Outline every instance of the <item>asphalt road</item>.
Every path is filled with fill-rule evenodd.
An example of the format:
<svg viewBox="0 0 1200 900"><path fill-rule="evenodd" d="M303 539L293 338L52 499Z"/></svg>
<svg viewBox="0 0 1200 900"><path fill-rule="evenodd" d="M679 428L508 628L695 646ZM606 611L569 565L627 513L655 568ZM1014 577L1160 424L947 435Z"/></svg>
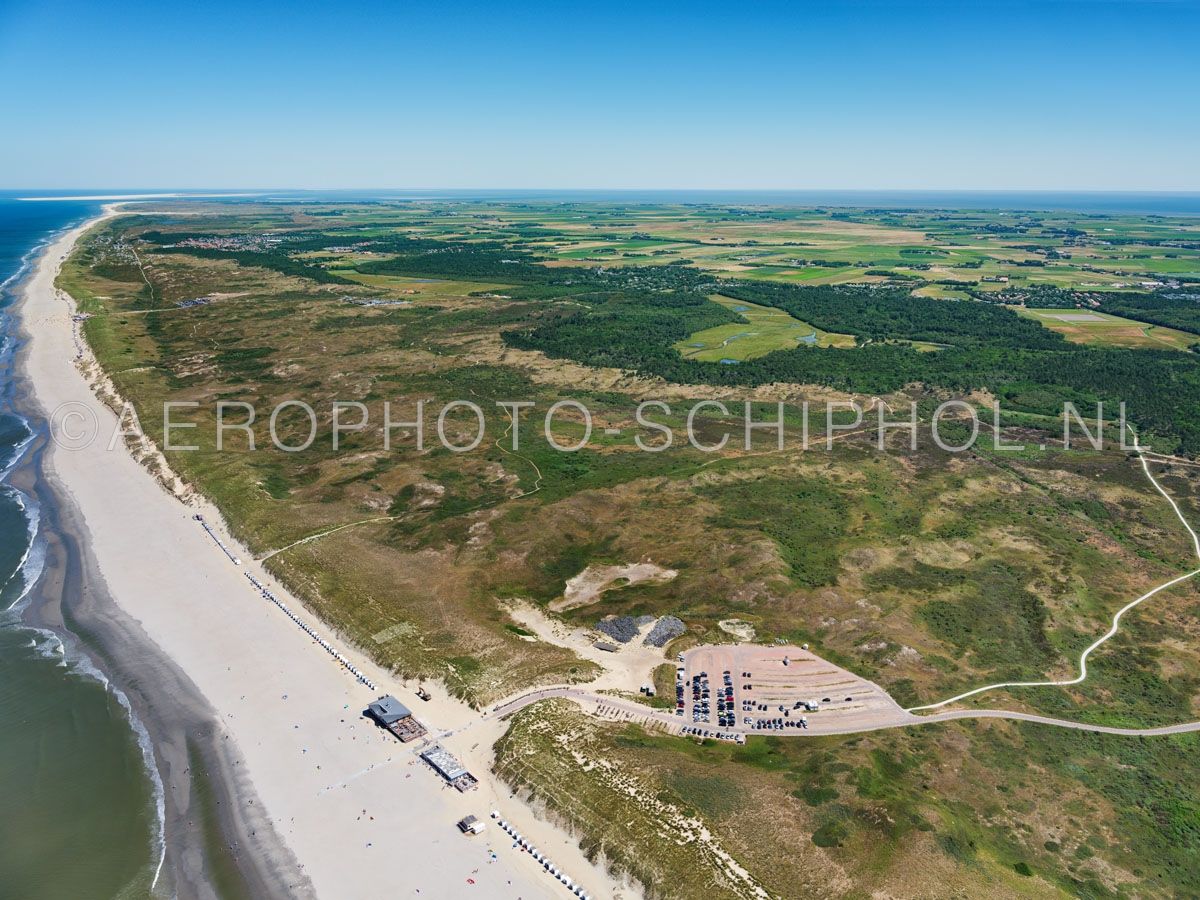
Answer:
<svg viewBox="0 0 1200 900"><path fill-rule="evenodd" d="M821 713L808 714L810 726L807 730L774 732L768 734L783 737L800 737L822 735L842 735L965 719L1005 719L1106 734L1152 737L1200 731L1200 721L1147 728L1127 728L1080 722L1015 711L993 709L953 710L918 717L904 710L880 716L876 722L849 727L839 726L834 712L824 719ZM572 700L587 709L604 706L623 711L631 717L657 722L673 733L679 733L685 721L667 712L638 703L573 687L551 687L532 691L504 701L485 713L483 718L506 717L542 700L555 698ZM723 730L749 736L764 733L740 727Z"/></svg>
<svg viewBox="0 0 1200 900"><path fill-rule="evenodd" d="M828 734L850 734L956 720L989 718L1021 721L1098 733L1128 736L1159 736L1200 731L1200 721L1148 728L1127 728L1086 723L1021 712L995 709L971 709L953 710L918 716L914 712L940 708L987 691L1018 687L1065 686L1081 683L1087 678L1087 659L1091 653L1116 634L1123 615L1160 592L1200 574L1199 569L1178 576L1154 588L1132 601L1116 613L1109 630L1082 652L1079 662L1080 674L1071 680L998 683L977 688L939 702L907 709L883 707L873 711L866 721L860 717L850 724L839 725L837 710L829 710L808 714L809 727L804 730L765 732L778 736L796 737ZM668 711L574 687L563 686L538 689L501 702L480 718L508 716L540 700L552 698L571 699L592 712L602 706L610 715L614 712L627 718L658 723L672 733L680 733L685 725L692 725ZM1187 520L1176 502L1153 476L1136 434L1130 429L1138 457L1145 475L1157 492L1165 498L1191 538L1196 556L1200 560L1200 537ZM765 733L739 726L721 731L748 735Z"/></svg>

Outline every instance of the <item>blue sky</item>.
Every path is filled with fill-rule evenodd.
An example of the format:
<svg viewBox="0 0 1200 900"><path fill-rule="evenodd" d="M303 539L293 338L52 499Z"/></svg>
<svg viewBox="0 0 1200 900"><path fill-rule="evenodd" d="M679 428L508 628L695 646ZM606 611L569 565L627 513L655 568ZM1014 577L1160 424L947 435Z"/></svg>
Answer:
<svg viewBox="0 0 1200 900"><path fill-rule="evenodd" d="M0 0L0 188L485 187L674 188L854 188L1200 190L1200 4L1196 2L887 2L502 4L365 2L351 4L111 3Z"/></svg>

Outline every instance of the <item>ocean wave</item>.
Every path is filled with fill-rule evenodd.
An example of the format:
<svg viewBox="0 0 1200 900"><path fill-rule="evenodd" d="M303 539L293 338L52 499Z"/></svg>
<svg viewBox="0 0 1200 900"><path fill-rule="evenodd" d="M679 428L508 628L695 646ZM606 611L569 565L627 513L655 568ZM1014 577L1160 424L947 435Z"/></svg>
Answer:
<svg viewBox="0 0 1200 900"><path fill-rule="evenodd" d="M166 851L165 827L166 805L164 784L154 756L153 742L147 729L135 712L126 694L112 684L105 674L96 666L86 654L71 653L69 669L73 673L100 682L123 708L128 722L136 737L146 773L152 785L152 795L154 830L152 837L154 871L150 881L149 892L153 892L165 863Z"/></svg>
<svg viewBox="0 0 1200 900"><path fill-rule="evenodd" d="M52 243L61 232L57 232L44 237L37 242L22 256L17 269L0 283L0 311L11 305L16 298L16 289L20 282L32 272L35 262L44 249ZM7 321L4 330L7 336Z"/></svg>
<svg viewBox="0 0 1200 900"><path fill-rule="evenodd" d="M11 371L13 355L19 343L12 334L10 317L4 311L15 297L15 286L30 272L38 255L51 241L53 237L46 237L25 253L17 270L0 283L0 359ZM12 407L12 379L6 379L0 387L5 402L0 409L0 416L11 419L21 437L5 436L3 443L7 445L0 449L0 481L6 478L36 434L30 419Z"/></svg>
<svg viewBox="0 0 1200 900"><path fill-rule="evenodd" d="M165 862L165 786L155 761L150 734L135 713L127 696L114 685L70 632L59 633L21 621L45 569L47 544L41 533L42 513L38 500L5 481L37 433L30 418L13 408L13 381L8 377L20 341L12 335L13 319L9 310L24 279L32 272L40 255L65 232L80 223L73 222L40 238L22 257L18 268L0 282L0 363L5 371L0 371L0 413L8 420L4 425L5 434L0 440L0 494L15 502L26 523L26 544L18 565L0 586L0 628L18 630L29 637L25 649L33 656L56 661L67 677L75 676L96 682L117 700L138 743L147 777L152 787L152 810L151 861L137 879L142 888L129 896L144 896L154 890ZM18 540L13 534L5 540Z"/></svg>
<svg viewBox="0 0 1200 900"><path fill-rule="evenodd" d="M42 627L21 623L15 626L31 634L30 643L27 648L43 659L58 659L58 667L66 669L68 673L97 683L119 703L136 738L142 757L145 770L152 786L153 822L152 845L155 851L152 861L154 873L144 872L152 891L161 873L165 860L166 847L165 838L165 787L154 757L153 744L149 732L134 711L127 695L113 684L101 669L97 667L88 654L77 648L69 635L66 640L55 631Z"/></svg>
<svg viewBox="0 0 1200 900"><path fill-rule="evenodd" d="M35 638L34 650L36 655L44 659L58 658L61 667L67 668L66 653L66 648L61 638L53 632L45 629L34 628L32 629L40 638L40 642Z"/></svg>
<svg viewBox="0 0 1200 900"><path fill-rule="evenodd" d="M114 687L112 694L124 708L129 722L137 738L142 755L145 769L153 785L154 819L156 826L153 841L157 859L154 873L149 889L153 893L165 862L166 852L165 829L165 788L154 757L153 745L148 731L135 713L126 695Z"/></svg>
<svg viewBox="0 0 1200 900"><path fill-rule="evenodd" d="M23 278L31 268L32 262L36 255L36 251L41 249L45 244L41 243L32 250L24 255L17 270L0 282L0 293L5 294L11 294L13 286Z"/></svg>
<svg viewBox="0 0 1200 900"><path fill-rule="evenodd" d="M64 232L70 229L74 225L70 225L39 238L22 256L17 269L0 283L0 292L7 292L31 271L36 260L40 254Z"/></svg>
<svg viewBox="0 0 1200 900"><path fill-rule="evenodd" d="M11 411L2 411L0 417L10 420L10 426L6 429L9 433L4 442L5 446L0 447L0 481L6 479L23 455L26 449L37 435L29 419L21 414ZM20 437L14 438L19 433Z"/></svg>
<svg viewBox="0 0 1200 900"><path fill-rule="evenodd" d="M21 558L11 574L0 586L0 610L19 613L24 607L33 587L39 579L44 569L45 549L39 539L41 516L41 505L32 497L9 484L0 484L0 493L11 497L24 515L26 526L26 546ZM12 592L14 584L18 578L22 579L20 594L9 602L5 602L7 596Z"/></svg>

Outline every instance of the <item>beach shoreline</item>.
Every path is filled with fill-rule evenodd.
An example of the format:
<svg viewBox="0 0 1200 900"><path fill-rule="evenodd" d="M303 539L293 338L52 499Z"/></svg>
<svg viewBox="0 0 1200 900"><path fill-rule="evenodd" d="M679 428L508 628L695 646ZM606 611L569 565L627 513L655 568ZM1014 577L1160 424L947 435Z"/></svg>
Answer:
<svg viewBox="0 0 1200 900"><path fill-rule="evenodd" d="M53 473L42 472L43 537L47 544L46 563L23 621L79 641L84 652L127 703L132 724L153 757L153 776L160 799L161 846L155 849L156 887L177 896L213 897L236 896L301 896L304 879L281 841L272 838L270 823L234 802L237 796L252 796L253 786L239 772L240 761L204 698L186 676L108 595L93 554L88 551L88 532ZM220 797L214 809L196 809L198 796ZM223 886L215 883L209 871L213 867L227 869Z"/></svg>
<svg viewBox="0 0 1200 900"><path fill-rule="evenodd" d="M180 897L302 896L305 880L296 862L254 806L243 810L234 797L253 796L253 787L239 771L240 761L203 696L184 674L109 595L90 543L89 530L49 458L53 448L45 429L37 429L9 481L40 501L40 538L45 544L45 557L40 577L32 588L22 621L72 640L127 705L132 726L144 745L160 802L160 846L155 849L155 892ZM25 364L32 333L24 313L31 286L25 283L13 311L21 341L14 359L14 396L20 408L43 417L46 412ZM78 236L107 216L108 212L55 237L36 255L30 281L57 247L73 246ZM210 798L207 809L197 809L197 797Z"/></svg>
<svg viewBox="0 0 1200 900"><path fill-rule="evenodd" d="M393 897L401 887L425 897L456 897L473 885L492 897L565 897L569 893L495 829L471 841L456 833L453 822L470 812L482 818L497 807L594 897L631 897L635 892L586 860L574 839L522 805L490 772L491 728L485 745L477 728L471 744L450 737L477 714L438 690L427 704L351 646L338 648L379 687L372 692L333 662L315 641L253 590L245 576L248 570L323 633L328 631L264 571L253 565L235 566L192 517L200 513L244 560L252 559L221 526L220 513L195 492L182 503L120 444L106 448L118 418L76 365L70 300L53 286L57 271L80 235L117 210L107 206L103 215L57 238L40 254L15 311L23 337L17 376L31 406L46 414L66 404L94 416L103 439L70 451L46 439L29 458L42 464L57 516L59 570L48 579L69 602L36 606L45 624L80 634L114 676L151 736L166 795L165 885L177 896L225 896L200 863L214 842L196 827L198 796L211 790L225 852L248 896ZM478 790L462 795L440 782L412 752L362 718L361 709L382 692L398 695L473 768L481 783Z"/></svg>

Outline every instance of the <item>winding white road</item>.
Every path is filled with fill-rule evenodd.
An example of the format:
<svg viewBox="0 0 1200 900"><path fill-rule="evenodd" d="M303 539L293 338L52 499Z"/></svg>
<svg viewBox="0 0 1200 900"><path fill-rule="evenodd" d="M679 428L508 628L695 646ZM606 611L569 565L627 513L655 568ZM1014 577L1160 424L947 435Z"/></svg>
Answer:
<svg viewBox="0 0 1200 900"><path fill-rule="evenodd" d="M1081 683L1087 678L1087 660L1091 653L1114 636L1119 629L1121 618L1128 612L1160 592L1192 578L1200 573L1200 567L1157 586L1124 606L1114 615L1110 629L1081 653L1079 664L1080 674L1073 679L1024 682L1010 682L991 684L968 691L939 702L910 708L908 712L937 709L991 690L1020 687L1053 687L1068 686ZM1130 427L1130 432L1133 436L1134 448L1146 476L1153 486L1167 501L1191 537L1196 557L1200 562L1200 537L1188 522L1174 499L1169 495L1152 475L1146 458L1142 451L1136 432Z"/></svg>
<svg viewBox="0 0 1200 900"><path fill-rule="evenodd" d="M977 688L938 702L882 714L874 722L839 725L836 717L812 716L809 729L803 733L785 732L777 736L790 737L827 734L848 734L965 719L1002 719L1028 722L1104 734L1151 737L1200 731L1200 721L1145 728L1108 726L1001 709L970 709L948 710L927 715L914 715L919 711L940 709L962 700L993 690L1020 687L1057 687L1078 684L1087 679L1087 658L1118 632L1122 616L1153 596L1200 574L1199 567L1159 585L1122 607L1114 616L1110 629L1080 654L1079 675L1072 679L997 683ZM539 688L502 701L479 718L506 717L534 703L551 698L570 699L591 712L601 705L632 720L655 721L672 733L680 733L684 723L670 713L631 701L600 694L582 687L561 685ZM1200 537L1187 520L1176 502L1153 476L1135 432L1130 428L1136 452L1147 479L1166 500L1191 537L1196 558L1200 562ZM725 731L750 735L758 732L736 726Z"/></svg>

